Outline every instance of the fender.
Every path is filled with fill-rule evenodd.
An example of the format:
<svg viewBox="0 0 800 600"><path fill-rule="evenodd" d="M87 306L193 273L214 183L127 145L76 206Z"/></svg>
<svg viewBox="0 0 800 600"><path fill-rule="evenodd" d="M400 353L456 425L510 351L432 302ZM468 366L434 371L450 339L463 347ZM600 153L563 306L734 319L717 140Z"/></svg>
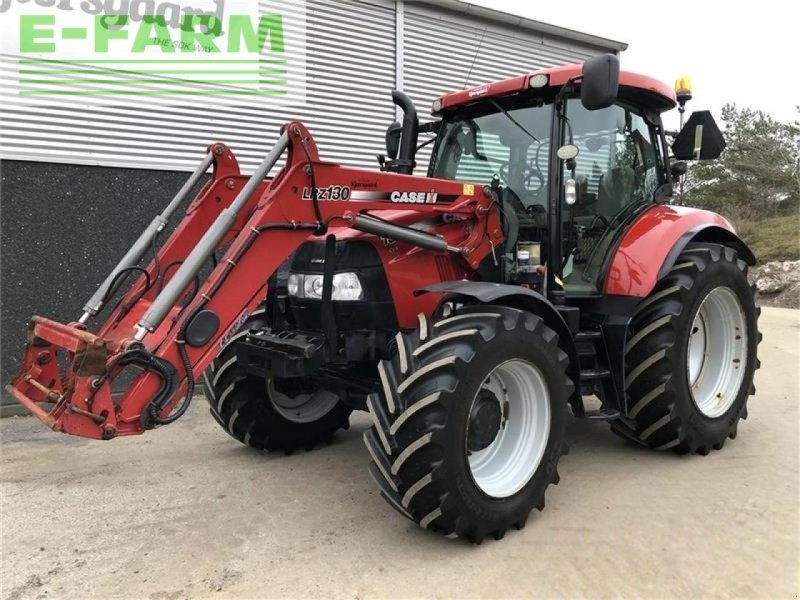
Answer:
<svg viewBox="0 0 800 600"><path fill-rule="evenodd" d="M752 252L738 236L729 221L715 213L699 209L658 204L647 209L636 219L623 236L613 255L605 278L603 291L605 295L644 297L648 296L659 280L665 276L674 265L679 255L690 242L697 241L715 242L734 248L748 265L756 264L756 259Z"/></svg>
<svg viewBox="0 0 800 600"><path fill-rule="evenodd" d="M552 303L542 295L532 290L518 286L476 281L458 280L460 281L447 281L420 288L413 293L417 296L429 293L446 294L439 302L439 306L445 302L450 301L459 296L471 298L483 304L495 304L527 311L541 317L547 326L554 330L559 335L559 346L567 355L569 359L567 373L575 386L573 393L569 400L575 410L583 410L580 392L580 365L577 349L573 335L564 319Z"/></svg>

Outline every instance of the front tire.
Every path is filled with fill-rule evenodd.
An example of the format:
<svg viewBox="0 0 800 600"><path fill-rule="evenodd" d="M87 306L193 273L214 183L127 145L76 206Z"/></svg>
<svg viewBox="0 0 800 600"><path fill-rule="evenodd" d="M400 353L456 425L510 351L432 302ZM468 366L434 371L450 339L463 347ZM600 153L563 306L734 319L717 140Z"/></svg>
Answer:
<svg viewBox="0 0 800 600"><path fill-rule="evenodd" d="M532 508L544 509L546 486L558 482L557 462L566 449L564 435L568 416L567 401L573 387L565 372L569 359L558 347L558 335L533 314L498 306L470 306L432 323L420 314L420 327L411 334L398 333L395 357L379 365L383 392L369 396L368 407L375 425L363 435L371 457L370 472L388 503L415 523L445 535L456 534L479 544L487 534L499 540L511 526L522 529Z"/></svg>
<svg viewBox="0 0 800 600"><path fill-rule="evenodd" d="M260 450L281 451L289 454L298 449L310 450L320 443L330 443L334 434L340 429L349 429L349 417L352 411L335 393L322 388L310 378L274 379L270 381L249 373L237 363L235 346L239 337L237 333L223 349L213 364L203 375L204 390L211 414L220 426L232 437L243 444ZM258 309L240 330L243 335L247 330L265 325L263 309Z"/></svg>
<svg viewBox="0 0 800 600"><path fill-rule="evenodd" d="M736 438L739 420L747 417L747 397L755 393L752 376L758 367L757 346L761 338L757 325L759 310L754 301L755 289L747 281L747 266L732 249L716 244L690 244L648 298L642 302L632 320L626 350L626 386L628 405L628 416L611 424L615 432L633 441L654 449L706 455L712 449L721 449L727 438Z"/></svg>

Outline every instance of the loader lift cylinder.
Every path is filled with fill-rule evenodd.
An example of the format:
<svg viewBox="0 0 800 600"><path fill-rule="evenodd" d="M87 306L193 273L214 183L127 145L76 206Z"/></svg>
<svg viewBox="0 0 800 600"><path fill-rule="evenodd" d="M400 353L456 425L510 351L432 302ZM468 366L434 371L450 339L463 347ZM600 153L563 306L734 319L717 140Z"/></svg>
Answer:
<svg viewBox="0 0 800 600"><path fill-rule="evenodd" d="M288 133L284 132L275 145L256 170L229 207L222 211L161 292L154 300L149 309L138 323L135 338L141 341L148 332L155 331L178 301L182 293L193 280L237 219L238 214L290 144Z"/></svg>
<svg viewBox="0 0 800 600"><path fill-rule="evenodd" d="M436 252L444 252L448 251L459 253L460 249L449 245L444 238L406 227L396 225L365 215L357 215L354 219L352 225L353 229L381 237L395 240Z"/></svg>
<svg viewBox="0 0 800 600"><path fill-rule="evenodd" d="M130 267L137 265L150 247L156 237L166 226L171 218L214 161L213 152L208 152L204 159L178 192L163 212L157 215L99 287L91 298L84 306L84 313L78 322L85 324L91 317L95 316L102 310L105 298L121 272Z"/></svg>

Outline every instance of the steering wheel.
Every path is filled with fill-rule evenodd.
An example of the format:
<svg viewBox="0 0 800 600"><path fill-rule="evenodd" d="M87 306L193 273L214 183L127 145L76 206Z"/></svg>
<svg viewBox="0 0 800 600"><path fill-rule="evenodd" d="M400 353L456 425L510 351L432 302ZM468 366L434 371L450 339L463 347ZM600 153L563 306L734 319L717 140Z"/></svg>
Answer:
<svg viewBox="0 0 800 600"><path fill-rule="evenodd" d="M526 187L532 192L537 193L544 187L545 183L544 175L543 175L541 167L539 166L540 154L541 150L544 145L544 143L540 141L532 158L529 162L528 166L530 173L526 179ZM535 190L530 188L530 183L533 176L537 178L539 182L539 186Z"/></svg>
<svg viewBox="0 0 800 600"><path fill-rule="evenodd" d="M535 169L528 167L529 173L525 179L526 189L531 193L537 193L542 190L545 184L544 176L538 166ZM538 186L533 189L531 182L534 177L538 180Z"/></svg>
<svg viewBox="0 0 800 600"><path fill-rule="evenodd" d="M544 186L544 177L539 168L533 168L530 164L526 164L523 168L523 181L527 192L533 194L538 193ZM507 187L509 184L509 179L508 168L510 164L510 161L497 161L501 163L498 169L498 174ZM537 179L539 184L534 190L531 186L531 181L534 177Z"/></svg>

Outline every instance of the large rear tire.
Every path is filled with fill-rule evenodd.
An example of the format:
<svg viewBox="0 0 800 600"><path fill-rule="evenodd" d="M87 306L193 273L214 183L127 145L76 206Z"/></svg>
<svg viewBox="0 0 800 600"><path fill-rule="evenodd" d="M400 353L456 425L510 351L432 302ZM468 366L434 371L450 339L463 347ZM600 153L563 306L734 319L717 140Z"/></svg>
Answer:
<svg viewBox="0 0 800 600"><path fill-rule="evenodd" d="M237 441L259 450L282 451L288 454L298 449L310 450L320 443L330 443L336 430L349 428L349 417L352 411L335 393L322 388L311 378L275 379L270 381L249 373L237 364L235 346L238 339L248 330L265 325L263 309L254 312L242 328L227 344L203 377L204 391L213 417L222 428Z"/></svg>
<svg viewBox="0 0 800 600"><path fill-rule="evenodd" d="M755 393L752 376L758 367L757 346L762 338L756 325L760 310L755 303L755 288L747 281L747 266L732 249L716 244L690 244L681 254L672 270L662 279L650 296L641 303L631 323L626 350L626 387L629 411L627 417L611 424L615 432L635 442L657 450L671 449L679 453L708 454L711 449L721 449L727 438L735 439L739 420L747 417L747 397Z"/></svg>
<svg viewBox="0 0 800 600"><path fill-rule="evenodd" d="M371 457L370 472L388 503L417 524L445 535L456 534L479 544L487 534L500 540L511 526L522 529L532 508L544 509L546 486L558 482L557 463L565 448L564 435L568 417L567 401L573 387L566 373L568 358L558 347L558 336L533 314L500 306L470 306L433 323L420 314L420 327L412 333L398 335L396 356L379 364L383 392L369 396L368 407L375 425L363 435Z"/></svg>

